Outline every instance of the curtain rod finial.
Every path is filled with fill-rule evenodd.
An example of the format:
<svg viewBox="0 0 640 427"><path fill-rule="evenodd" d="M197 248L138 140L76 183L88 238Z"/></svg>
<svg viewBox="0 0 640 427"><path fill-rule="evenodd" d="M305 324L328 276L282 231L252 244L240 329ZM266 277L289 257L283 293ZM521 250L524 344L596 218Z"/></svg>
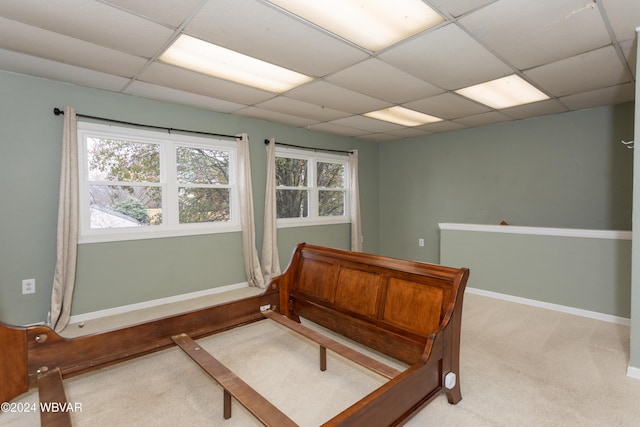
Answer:
<svg viewBox="0 0 640 427"><path fill-rule="evenodd" d="M270 140L269 139L265 139L264 142L265 145L269 145L270 144Z"/></svg>
<svg viewBox="0 0 640 427"><path fill-rule="evenodd" d="M58 116L62 114L63 116L64 112L64 111L56 107L55 107L53 111L56 116Z"/></svg>

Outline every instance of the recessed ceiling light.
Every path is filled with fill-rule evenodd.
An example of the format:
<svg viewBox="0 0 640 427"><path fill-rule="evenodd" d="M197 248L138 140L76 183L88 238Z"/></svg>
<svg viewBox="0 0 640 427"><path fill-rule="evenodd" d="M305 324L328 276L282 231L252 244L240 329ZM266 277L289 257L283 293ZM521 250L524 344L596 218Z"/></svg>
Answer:
<svg viewBox="0 0 640 427"><path fill-rule="evenodd" d="M230 81L276 93L281 93L303 84L312 80L312 78L304 75L225 48L215 45L193 37L183 34L160 56L160 60L167 63Z"/></svg>
<svg viewBox="0 0 640 427"><path fill-rule="evenodd" d="M444 21L442 17L421 0L380 0L374 1L352 0L268 0L272 3L335 34L371 51L377 51L420 32L439 24Z"/></svg>
<svg viewBox="0 0 640 427"><path fill-rule="evenodd" d="M437 117L426 114L398 106L371 112L364 114L364 116L397 124L411 127L442 121L442 119Z"/></svg>
<svg viewBox="0 0 640 427"><path fill-rule="evenodd" d="M480 84L457 90L454 92L496 109L501 109L539 101L549 99L549 96L545 94L515 74Z"/></svg>

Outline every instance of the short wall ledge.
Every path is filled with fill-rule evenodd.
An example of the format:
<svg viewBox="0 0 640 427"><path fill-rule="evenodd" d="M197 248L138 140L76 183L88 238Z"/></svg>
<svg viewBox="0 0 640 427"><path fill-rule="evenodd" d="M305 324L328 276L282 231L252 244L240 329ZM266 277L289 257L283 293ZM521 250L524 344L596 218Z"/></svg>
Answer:
<svg viewBox="0 0 640 427"><path fill-rule="evenodd" d="M632 231L616 230L578 229L566 228L534 227L525 226L503 225L469 224L463 223L438 223L440 230L469 231L500 233L519 234L553 236L564 237L573 237L592 238L622 240L631 240L632 236Z"/></svg>

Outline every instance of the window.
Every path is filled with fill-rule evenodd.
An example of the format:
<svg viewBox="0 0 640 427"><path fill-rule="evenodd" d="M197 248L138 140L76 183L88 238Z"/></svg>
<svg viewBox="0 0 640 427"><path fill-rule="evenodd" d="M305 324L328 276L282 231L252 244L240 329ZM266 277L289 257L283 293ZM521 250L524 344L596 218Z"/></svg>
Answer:
<svg viewBox="0 0 640 427"><path fill-rule="evenodd" d="M80 242L109 241L235 231L240 230L236 211L236 160L237 152L235 142L80 122L78 128L80 191Z"/></svg>
<svg viewBox="0 0 640 427"><path fill-rule="evenodd" d="M347 157L327 154L314 153L311 155L307 152L277 147L276 152L276 198L278 226L289 226L313 225L349 222L348 196L349 170Z"/></svg>

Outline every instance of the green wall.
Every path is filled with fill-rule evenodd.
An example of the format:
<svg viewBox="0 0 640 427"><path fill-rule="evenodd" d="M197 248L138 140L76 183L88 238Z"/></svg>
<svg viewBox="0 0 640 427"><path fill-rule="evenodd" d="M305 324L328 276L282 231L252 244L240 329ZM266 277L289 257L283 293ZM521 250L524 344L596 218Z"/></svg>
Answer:
<svg viewBox="0 0 640 427"><path fill-rule="evenodd" d="M510 233L491 231L441 230L441 260L444 265L469 267L471 272L467 286L473 288L559 305L622 318L630 318L631 270L631 241L623 238L600 238L560 235L546 235L532 234L544 229L531 228L521 233Z"/></svg>
<svg viewBox="0 0 640 427"><path fill-rule="evenodd" d="M634 104L630 103L389 142L377 143L298 129L261 121L8 73L0 73L0 144L0 193L4 197L0 214L0 321L22 325L46 320L55 260L55 235L62 119L51 114L53 107L73 106L81 113L172 127L232 134L247 131L250 139L258 251L261 244L266 150L262 141L271 136L282 142L339 149L359 148L361 200L365 252L438 263L440 240L437 222L498 223L503 220L515 225L627 230L631 229L633 152L619 142L633 139ZM204 236L80 245L78 275L72 315L243 282L239 232ZM348 225L280 229L279 234L281 266L285 268L294 245L301 241L345 248L349 245ZM24 296L20 295L21 279L36 278L37 293ZM418 246L418 238L425 238L425 247Z"/></svg>
<svg viewBox="0 0 640 427"><path fill-rule="evenodd" d="M55 261L57 201L63 119L52 114L54 107L73 106L79 113L148 124L229 134L245 132L249 135L258 247L260 253L263 224L266 150L262 140L272 137L281 142L317 147L359 150L364 251L376 253L378 226L378 150L376 144L345 137L293 128L268 122L177 105L4 72L0 72L0 192L3 201L0 216L0 321L15 324L27 324L45 321L49 306ZM245 282L239 232L202 236L79 245L77 280L72 311L73 315L222 286ZM281 262L285 267L294 245L300 241L342 247L349 242L349 227L326 226L282 230L280 241ZM36 294L21 296L21 280L36 278Z"/></svg>
<svg viewBox="0 0 640 427"><path fill-rule="evenodd" d="M487 224L498 224L503 220L512 225L571 228L631 230L633 151L626 148L620 141L633 139L634 104L628 103L610 107L603 107L426 136L399 141L380 143L380 231L379 250L383 255L439 263L440 238L437 223L444 222ZM418 246L418 238L425 238L425 247Z"/></svg>

